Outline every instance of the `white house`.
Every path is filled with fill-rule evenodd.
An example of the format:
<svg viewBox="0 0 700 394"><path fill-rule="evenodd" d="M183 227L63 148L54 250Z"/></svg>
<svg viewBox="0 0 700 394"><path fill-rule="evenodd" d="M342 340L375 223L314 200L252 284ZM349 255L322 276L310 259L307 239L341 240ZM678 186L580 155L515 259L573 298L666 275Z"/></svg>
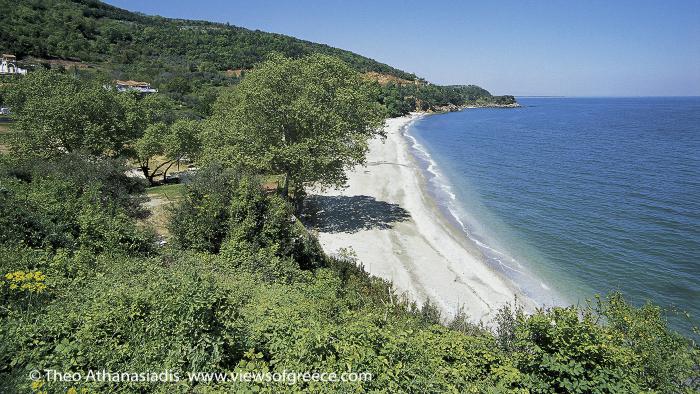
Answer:
<svg viewBox="0 0 700 394"><path fill-rule="evenodd" d="M136 91L142 93L157 93L157 89L153 89L149 83L145 82L134 81L130 80L126 81L117 80L115 81L116 89L121 92L126 91Z"/></svg>
<svg viewBox="0 0 700 394"><path fill-rule="evenodd" d="M9 54L2 54L0 58L0 75L14 75L16 74L23 75L27 73L27 70L21 68L16 65L16 56Z"/></svg>

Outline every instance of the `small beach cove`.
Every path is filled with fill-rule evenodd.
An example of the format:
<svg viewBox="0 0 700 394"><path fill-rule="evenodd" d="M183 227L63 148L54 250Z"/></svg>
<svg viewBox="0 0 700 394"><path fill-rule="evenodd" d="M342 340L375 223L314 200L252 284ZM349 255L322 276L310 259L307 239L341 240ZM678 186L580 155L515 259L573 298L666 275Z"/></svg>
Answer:
<svg viewBox="0 0 700 394"><path fill-rule="evenodd" d="M411 152L410 142L404 134L406 128L425 115L413 114L405 117L388 119L386 123L386 139L371 140L366 167L357 167L348 173L348 186L344 189L334 189L310 193L308 207L314 219L308 224L318 232L319 241L327 253L336 254L346 247L352 249L369 273L391 281L397 290L420 304L428 300L439 307L445 319L453 317L462 309L472 320L489 322L499 308L515 299L531 308L532 304L509 280L486 264L481 248L461 233L457 227L446 218L429 194L421 166Z"/></svg>

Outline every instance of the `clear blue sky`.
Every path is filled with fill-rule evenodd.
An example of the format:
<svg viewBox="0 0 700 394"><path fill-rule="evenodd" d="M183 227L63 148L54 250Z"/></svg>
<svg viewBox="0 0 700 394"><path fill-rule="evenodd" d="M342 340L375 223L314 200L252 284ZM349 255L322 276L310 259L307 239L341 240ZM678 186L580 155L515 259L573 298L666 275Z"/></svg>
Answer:
<svg viewBox="0 0 700 394"><path fill-rule="evenodd" d="M353 51L418 75L439 84L478 84L497 94L595 96L700 95L700 0L609 1L463 1L297 0L293 1L177 0L107 0L110 4L131 10L171 17L225 22L248 28L285 34Z"/></svg>

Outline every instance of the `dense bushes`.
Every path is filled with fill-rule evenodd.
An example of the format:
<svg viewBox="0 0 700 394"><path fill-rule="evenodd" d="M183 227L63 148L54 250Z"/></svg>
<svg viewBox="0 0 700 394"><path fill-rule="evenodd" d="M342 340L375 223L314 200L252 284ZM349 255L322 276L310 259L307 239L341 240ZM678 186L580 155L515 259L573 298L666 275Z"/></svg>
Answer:
<svg viewBox="0 0 700 394"><path fill-rule="evenodd" d="M222 254L237 262L237 268L261 273L268 277L280 278L292 275L284 267L294 266L298 269L310 269L320 266L324 258L317 243L294 217L290 205L277 194L265 195L258 181L252 177L241 176L216 164L203 168L193 182L187 186L185 200L171 212L170 230L175 244L179 248L216 253L222 249Z"/></svg>
<svg viewBox="0 0 700 394"><path fill-rule="evenodd" d="M61 160L55 161L53 169L43 171L45 166L41 165L29 170L26 162L10 170L0 171L0 244L9 246L16 245L45 248L87 249L98 252L148 253L152 247L152 238L147 231L135 227L132 216L141 213L138 204L139 197L128 194L139 189L122 173L114 177L114 163L93 163L82 161L76 156L70 156L83 165L80 171L71 171L76 163L68 163ZM96 180L86 174L109 176L107 179Z"/></svg>
<svg viewBox="0 0 700 394"><path fill-rule="evenodd" d="M212 165L200 171L191 184L188 185L184 203L176 207L171 213L169 229L173 236L173 242L180 248L214 253L218 252L227 234L227 227L230 216L229 212L232 196L232 191L238 182L237 175L219 165Z"/></svg>
<svg viewBox="0 0 700 394"><path fill-rule="evenodd" d="M166 248L147 257L128 235L140 233L123 210L95 201L99 188L93 186L57 202L55 187L67 196L66 184L2 178L6 191L2 206L22 207L16 201L35 201L19 213L62 229L71 239L54 244L45 230L28 237L7 232L0 250L0 300L0 391L12 392L38 390L61 393L72 387L105 392L226 392L257 388L266 391L494 392L691 392L697 385L698 350L685 339L669 331L659 309L650 305L635 309L617 294L584 308L557 308L526 315L517 310L502 310L495 333L465 323L451 324L457 331L434 323L435 317L394 294L389 283L368 276L353 259L331 259L321 254L315 240L294 220L288 204L276 195L266 195L252 178L214 167L203 171L188 188L186 200L174 212L173 235L179 250ZM372 381L324 383L190 383L186 372L223 371L286 372L371 372ZM112 371L174 371L181 379L175 383L33 382L26 378L31 369L73 371L103 368ZM10 286L14 283L30 283L23 288ZM3 217L12 212L3 207ZM215 244L221 253L211 253Z"/></svg>
<svg viewBox="0 0 700 394"><path fill-rule="evenodd" d="M101 201L109 202L123 209L129 216L136 217L143 215L145 211L141 205L145 200L143 194L146 184L144 180L127 176L128 168L123 159L102 158L96 158L79 154L64 154L49 161L39 158L12 158L8 156L0 156L0 177L19 180L29 184L35 181L39 182L43 179L60 180L72 185L74 191L78 192L94 186L99 192Z"/></svg>

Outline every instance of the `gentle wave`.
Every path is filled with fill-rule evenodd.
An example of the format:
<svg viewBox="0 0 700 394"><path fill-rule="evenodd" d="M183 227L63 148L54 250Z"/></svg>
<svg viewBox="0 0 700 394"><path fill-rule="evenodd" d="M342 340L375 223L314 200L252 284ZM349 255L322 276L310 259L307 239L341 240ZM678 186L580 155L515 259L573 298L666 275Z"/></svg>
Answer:
<svg viewBox="0 0 700 394"><path fill-rule="evenodd" d="M506 253L493 247L475 235L465 221L464 214L460 209L456 194L448 178L444 174L425 146L420 143L417 138L410 133L411 128L420 118L407 124L402 133L406 140L410 141L410 151L414 158L418 161L429 186L428 194L432 196L439 207L449 214L448 221L454 222L465 236L480 249L487 264L492 268L504 275L520 292L539 305L552 305L564 303L561 296L553 293L551 287L527 271L521 263Z"/></svg>
<svg viewBox="0 0 700 394"><path fill-rule="evenodd" d="M427 117L406 130L407 143L424 173L427 191L446 218L481 250L487 263L536 300L567 299L579 304L594 295L620 290L636 305L650 300L664 307L674 306L691 314L690 321L677 314L667 316L673 326L687 332L700 321L700 263L700 98L662 98L566 99L525 99L523 108L511 110L478 109Z"/></svg>

